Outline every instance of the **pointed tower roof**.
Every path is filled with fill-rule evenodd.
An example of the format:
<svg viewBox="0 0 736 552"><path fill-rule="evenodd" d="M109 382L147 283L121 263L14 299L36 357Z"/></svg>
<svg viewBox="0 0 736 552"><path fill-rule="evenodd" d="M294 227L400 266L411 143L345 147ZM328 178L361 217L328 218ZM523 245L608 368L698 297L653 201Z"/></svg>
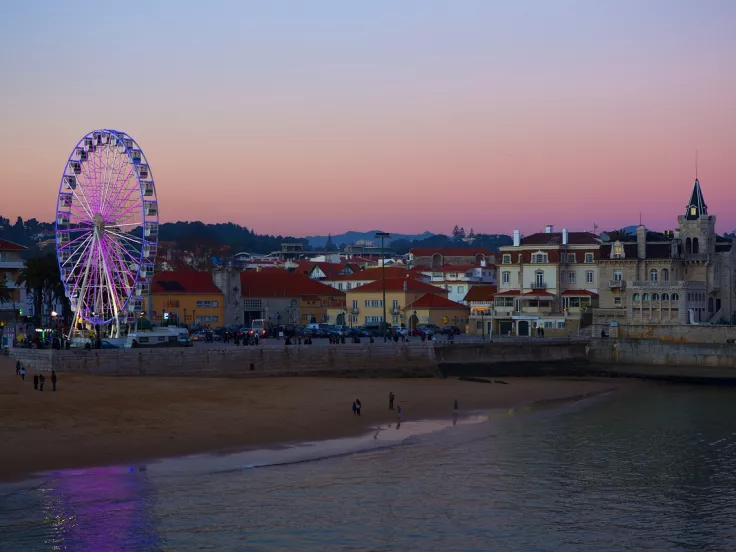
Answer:
<svg viewBox="0 0 736 552"><path fill-rule="evenodd" d="M696 220L701 216L707 215L707 206L704 201L702 191L700 185L699 180L696 178L690 200L686 210L686 220Z"/></svg>

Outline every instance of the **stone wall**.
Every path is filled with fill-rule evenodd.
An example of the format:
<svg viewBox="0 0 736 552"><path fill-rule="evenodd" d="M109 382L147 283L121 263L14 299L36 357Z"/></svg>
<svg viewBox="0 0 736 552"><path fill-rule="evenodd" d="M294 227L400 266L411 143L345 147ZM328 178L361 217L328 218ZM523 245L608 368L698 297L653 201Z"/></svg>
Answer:
<svg viewBox="0 0 736 552"><path fill-rule="evenodd" d="M96 350L89 351L79 350L68 351L13 349L10 355L18 359L28 368L35 371L77 372L119 376L134 375L255 377L307 375L311 376L410 377L433 377L438 375L433 348L426 344L377 346L348 344L336 346L254 347L230 347L221 349L193 348Z"/></svg>
<svg viewBox="0 0 736 552"><path fill-rule="evenodd" d="M629 365L650 365L681 366L699 368L715 367L722 368L736 369L736 344L718 343L699 343L677 342L652 339L592 339L587 350L587 358L594 363Z"/></svg>
<svg viewBox="0 0 736 552"><path fill-rule="evenodd" d="M664 341L696 343L725 343L729 340L736 339L736 326L726 325L703 325L653 324L649 325L639 324L622 324L617 327L618 333L617 337L610 324L594 324L592 336L599 337L602 329L613 337L624 339L656 339Z"/></svg>

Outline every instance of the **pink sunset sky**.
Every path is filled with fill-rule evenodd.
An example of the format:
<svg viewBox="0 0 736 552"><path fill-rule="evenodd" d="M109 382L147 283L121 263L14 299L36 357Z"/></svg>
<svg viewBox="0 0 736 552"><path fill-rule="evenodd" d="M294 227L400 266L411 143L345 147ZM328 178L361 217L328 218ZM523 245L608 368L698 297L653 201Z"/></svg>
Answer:
<svg viewBox="0 0 736 552"><path fill-rule="evenodd" d="M30 0L0 5L0 99L0 163L3 194L0 215L52 221L63 164L79 138L95 128L117 128L131 134L145 150L156 181L162 220L232 221L265 233L306 235L381 228L393 232L449 232L454 224L489 233L534 232L551 223L572 230L613 229L642 221L655 229L673 228L689 197L695 173L695 151L699 151L698 173L710 214L718 215L720 233L736 228L732 187L736 172L736 2L659 0L520 2L463 1L165 2L91 3L81 10L59 3Z"/></svg>

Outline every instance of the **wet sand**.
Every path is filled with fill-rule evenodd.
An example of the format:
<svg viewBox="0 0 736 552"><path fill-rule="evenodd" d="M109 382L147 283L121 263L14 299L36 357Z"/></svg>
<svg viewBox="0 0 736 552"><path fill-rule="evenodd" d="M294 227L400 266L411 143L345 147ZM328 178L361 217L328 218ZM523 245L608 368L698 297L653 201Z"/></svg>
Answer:
<svg viewBox="0 0 736 552"><path fill-rule="evenodd" d="M360 434L373 425L394 420L397 412L388 410L388 394L392 390L403 410L402 421L452 416L454 399L458 400L460 414L593 394L638 384L623 380L584 380L537 378L506 378L508 385L436 379L265 378L259 379L128 377L108 377L79 374L59 374L58 391L53 393L49 376L44 392L34 391L30 371L23 383L15 373L14 360L0 357L0 436L3 450L0 462L0 479L9 479L44 470L116 464L185 454L343 437ZM357 398L362 402L362 416L352 414L352 401Z"/></svg>

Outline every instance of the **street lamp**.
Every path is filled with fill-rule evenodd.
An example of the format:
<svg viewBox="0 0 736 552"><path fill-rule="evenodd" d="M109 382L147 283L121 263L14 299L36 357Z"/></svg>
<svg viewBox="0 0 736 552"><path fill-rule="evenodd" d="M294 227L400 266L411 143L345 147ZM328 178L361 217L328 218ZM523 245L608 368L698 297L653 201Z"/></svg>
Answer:
<svg viewBox="0 0 736 552"><path fill-rule="evenodd" d="M382 275L383 315L383 328L384 342L387 342L387 326L386 303L385 271L384 242L385 239L391 237L390 233L382 232L376 232L375 237L381 239L381 263Z"/></svg>

